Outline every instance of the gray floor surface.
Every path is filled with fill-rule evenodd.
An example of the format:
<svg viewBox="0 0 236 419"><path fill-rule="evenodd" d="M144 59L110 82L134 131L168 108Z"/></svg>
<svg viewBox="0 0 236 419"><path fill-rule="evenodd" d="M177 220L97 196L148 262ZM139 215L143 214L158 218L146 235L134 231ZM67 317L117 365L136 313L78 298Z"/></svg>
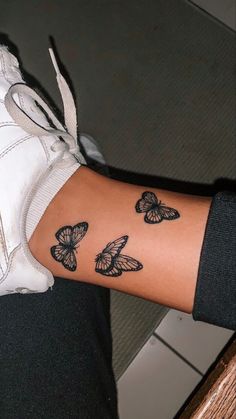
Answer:
<svg viewBox="0 0 236 419"><path fill-rule="evenodd" d="M1 0L0 32L8 35L10 40L17 46L26 70L35 77L57 104L61 107L54 74L47 51L49 35L53 36L59 55L71 78L79 106L80 130L92 135L100 142L108 164L114 167L112 175L130 181L193 193L211 194L217 189L233 187L227 180L236 180L235 166L236 156L235 140L236 128L235 110L236 106L235 89L235 33L216 20L201 12L189 2L182 0L132 0L128 1L88 0L51 1L21 0ZM112 321L114 341L114 364L117 377L122 373L144 342L150 335L166 312L165 308L146 301L114 292L112 296Z"/></svg>

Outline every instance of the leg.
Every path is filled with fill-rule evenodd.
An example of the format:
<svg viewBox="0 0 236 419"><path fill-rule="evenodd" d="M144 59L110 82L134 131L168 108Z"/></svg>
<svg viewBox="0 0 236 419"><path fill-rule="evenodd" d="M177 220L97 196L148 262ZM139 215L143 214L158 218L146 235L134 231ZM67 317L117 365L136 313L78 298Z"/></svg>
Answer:
<svg viewBox="0 0 236 419"><path fill-rule="evenodd" d="M108 179L82 166L68 181L50 204L31 238L29 245L34 256L55 275L79 281L83 281L115 289L151 300L189 313L192 311L201 249L211 198L190 196L156 189L151 189L166 205L179 211L180 217L170 221L165 220L156 224L149 224L144 221L144 214L140 214L135 211L135 206L145 189L141 187L127 184ZM115 277L95 272L95 256L102 251L108 243L126 234L129 238L121 253L133 257L142 264L143 268L136 272L123 272L121 276ZM58 244L54 234L62 227L68 225L74 226L77 222L88 222L88 230L75 253L78 267L74 272L64 268L62 264L53 258L50 251L52 246Z"/></svg>

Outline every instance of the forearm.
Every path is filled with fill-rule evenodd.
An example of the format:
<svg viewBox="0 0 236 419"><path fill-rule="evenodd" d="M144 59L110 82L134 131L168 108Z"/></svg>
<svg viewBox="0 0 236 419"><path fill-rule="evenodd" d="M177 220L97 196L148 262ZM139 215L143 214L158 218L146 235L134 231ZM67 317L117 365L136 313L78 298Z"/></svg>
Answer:
<svg viewBox="0 0 236 419"><path fill-rule="evenodd" d="M115 289L188 312L192 312L201 249L211 200L209 198L180 194L162 190L131 185L115 181L99 175L86 168L80 168L52 201L29 243L33 255L56 276L87 282ZM68 225L73 226L81 222L88 222L88 229L75 252L77 264L76 271L71 271L66 268L52 256L51 247L59 244L54 234L62 227ZM108 243L125 236L129 236L120 254L127 255L140 263L138 271L124 271L118 277L108 273L96 272L97 263L95 261L96 255L102 252ZM153 191L157 198L170 207L178 211L179 217L172 220L164 220L155 224L150 224L144 221L145 213L138 213L135 208L136 204L145 190Z"/></svg>

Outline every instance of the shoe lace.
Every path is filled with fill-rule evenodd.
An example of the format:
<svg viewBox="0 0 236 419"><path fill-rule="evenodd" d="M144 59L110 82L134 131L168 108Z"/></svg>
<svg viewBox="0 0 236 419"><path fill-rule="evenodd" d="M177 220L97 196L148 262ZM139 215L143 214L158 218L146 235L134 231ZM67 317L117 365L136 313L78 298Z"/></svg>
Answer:
<svg viewBox="0 0 236 419"><path fill-rule="evenodd" d="M61 137L64 141L58 140L50 147L54 151L61 151L63 155L63 159L65 159L69 162L75 161L75 157L81 163L86 164L85 160L80 151L77 141L77 119L75 102L69 87L65 79L62 75L59 69L54 52L51 47L49 50L50 55L56 74L57 83L61 94L63 104L65 128L60 122L43 99L32 89L23 83L18 83L11 86L8 91L4 99L7 110L15 122L23 128L27 132L38 137L55 135L53 136ZM16 95L23 94L31 97L44 110L48 120L51 120L54 127L45 127L40 125L29 116L17 103L14 98L15 93Z"/></svg>

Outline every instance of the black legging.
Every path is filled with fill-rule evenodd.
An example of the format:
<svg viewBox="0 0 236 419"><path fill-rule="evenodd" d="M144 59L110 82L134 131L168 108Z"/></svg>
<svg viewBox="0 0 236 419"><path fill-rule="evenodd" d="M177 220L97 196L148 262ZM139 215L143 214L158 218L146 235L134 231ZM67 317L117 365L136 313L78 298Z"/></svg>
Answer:
<svg viewBox="0 0 236 419"><path fill-rule="evenodd" d="M71 419L110 419L117 418L117 393L112 368L112 344L110 324L110 300L109 290L96 286L57 278L53 290L42 294L11 295L0 297L0 331L1 335L0 352L0 419ZM236 326L236 285L235 281L236 263L235 251L236 237L236 194L229 192L220 192L213 198L210 210L201 253L193 314L194 318L234 330Z"/></svg>
<svg viewBox="0 0 236 419"><path fill-rule="evenodd" d="M112 369L112 344L110 324L110 294L108 289L97 286L60 279L56 279L53 291L49 290L44 294L12 295L1 297L0 311L1 315L0 320L1 339L0 344L0 419L67 419L71 418L88 419L109 419L118 418L117 409L117 395L115 382Z"/></svg>

